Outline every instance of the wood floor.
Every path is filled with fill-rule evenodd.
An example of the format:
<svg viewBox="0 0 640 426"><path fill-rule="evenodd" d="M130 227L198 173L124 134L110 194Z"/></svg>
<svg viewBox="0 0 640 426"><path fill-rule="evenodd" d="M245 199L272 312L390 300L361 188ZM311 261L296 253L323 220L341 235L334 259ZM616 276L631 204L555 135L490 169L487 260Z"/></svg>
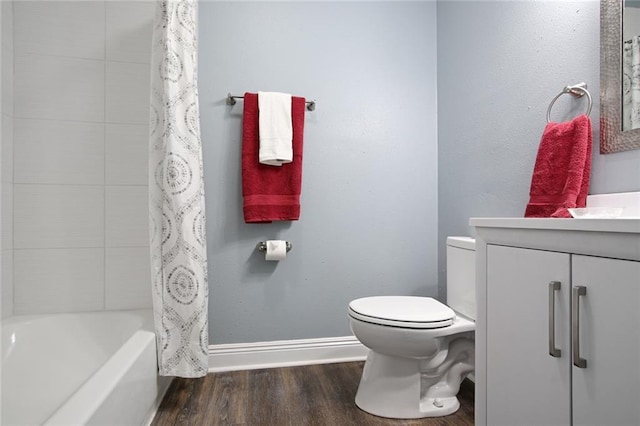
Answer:
<svg viewBox="0 0 640 426"><path fill-rule="evenodd" d="M296 367L217 373L212 373L201 379L174 379L152 423L153 426L200 425L301 426L305 425L334 426L365 425L419 425L458 426L473 425L474 412L473 403L474 399L473 384L465 380L459 395L461 407L454 415L437 418L414 420L392 420L373 416L357 408L354 401L363 366L363 362L354 362Z"/></svg>

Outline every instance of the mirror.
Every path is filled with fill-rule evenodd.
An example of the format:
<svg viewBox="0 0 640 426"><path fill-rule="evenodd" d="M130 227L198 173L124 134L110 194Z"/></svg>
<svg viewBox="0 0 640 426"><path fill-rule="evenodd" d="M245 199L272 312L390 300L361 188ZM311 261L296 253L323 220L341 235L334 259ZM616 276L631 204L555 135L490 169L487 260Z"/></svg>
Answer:
<svg viewBox="0 0 640 426"><path fill-rule="evenodd" d="M623 17L626 9L624 1L616 0L601 0L600 61L601 88L600 105L600 153L604 154L636 149L640 149L640 123L636 126L632 124L631 115L634 111L633 100L633 73L628 74L629 78L626 84L623 77L623 54L625 44L623 38ZM640 70L635 73L638 80L634 86L640 90ZM623 107L625 89L627 89L627 104ZM635 107L640 115L640 96L638 96L638 103ZM635 5L633 0L627 0L630 7ZM632 15L637 11L633 10L628 15ZM624 113L627 117L622 119ZM635 8L640 13L640 8ZM635 44L640 45L639 40Z"/></svg>
<svg viewBox="0 0 640 426"><path fill-rule="evenodd" d="M624 3L622 25L622 131L632 130L640 128L640 0L626 0Z"/></svg>

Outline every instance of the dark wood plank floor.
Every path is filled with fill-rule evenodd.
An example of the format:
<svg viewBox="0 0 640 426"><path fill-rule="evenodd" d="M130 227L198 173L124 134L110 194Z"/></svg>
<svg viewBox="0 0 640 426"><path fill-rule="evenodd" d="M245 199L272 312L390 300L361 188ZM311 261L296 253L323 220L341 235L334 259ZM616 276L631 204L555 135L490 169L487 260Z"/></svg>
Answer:
<svg viewBox="0 0 640 426"><path fill-rule="evenodd" d="M152 423L153 426L196 425L215 425L286 426L317 425L321 426L376 425L402 425L465 426L474 424L474 399L473 384L465 380L459 395L461 407L455 414L445 417L415 420L395 420L376 417L357 408L354 401L363 366L363 362L356 362L269 369L214 373L200 379L174 379Z"/></svg>

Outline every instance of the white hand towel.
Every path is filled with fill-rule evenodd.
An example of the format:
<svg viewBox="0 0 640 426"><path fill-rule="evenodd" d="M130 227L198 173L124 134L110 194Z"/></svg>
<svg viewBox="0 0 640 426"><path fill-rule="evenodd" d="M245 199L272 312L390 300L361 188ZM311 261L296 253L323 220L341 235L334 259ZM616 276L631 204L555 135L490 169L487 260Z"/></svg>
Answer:
<svg viewBox="0 0 640 426"><path fill-rule="evenodd" d="M292 141L293 135L291 113L291 95L277 92L258 92L259 122L259 137L260 141L259 156L259 163L274 166L280 166L285 163L290 163L293 159Z"/></svg>

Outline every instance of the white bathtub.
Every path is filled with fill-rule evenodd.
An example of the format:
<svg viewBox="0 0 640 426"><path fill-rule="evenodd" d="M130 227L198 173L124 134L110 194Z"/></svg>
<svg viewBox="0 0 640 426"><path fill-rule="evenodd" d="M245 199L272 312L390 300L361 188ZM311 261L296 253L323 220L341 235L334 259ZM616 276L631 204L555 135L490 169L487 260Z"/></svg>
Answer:
<svg viewBox="0 0 640 426"><path fill-rule="evenodd" d="M139 425L149 421L170 380L158 377L151 310L123 311L10 317L2 322L1 407L1 425L11 425Z"/></svg>

